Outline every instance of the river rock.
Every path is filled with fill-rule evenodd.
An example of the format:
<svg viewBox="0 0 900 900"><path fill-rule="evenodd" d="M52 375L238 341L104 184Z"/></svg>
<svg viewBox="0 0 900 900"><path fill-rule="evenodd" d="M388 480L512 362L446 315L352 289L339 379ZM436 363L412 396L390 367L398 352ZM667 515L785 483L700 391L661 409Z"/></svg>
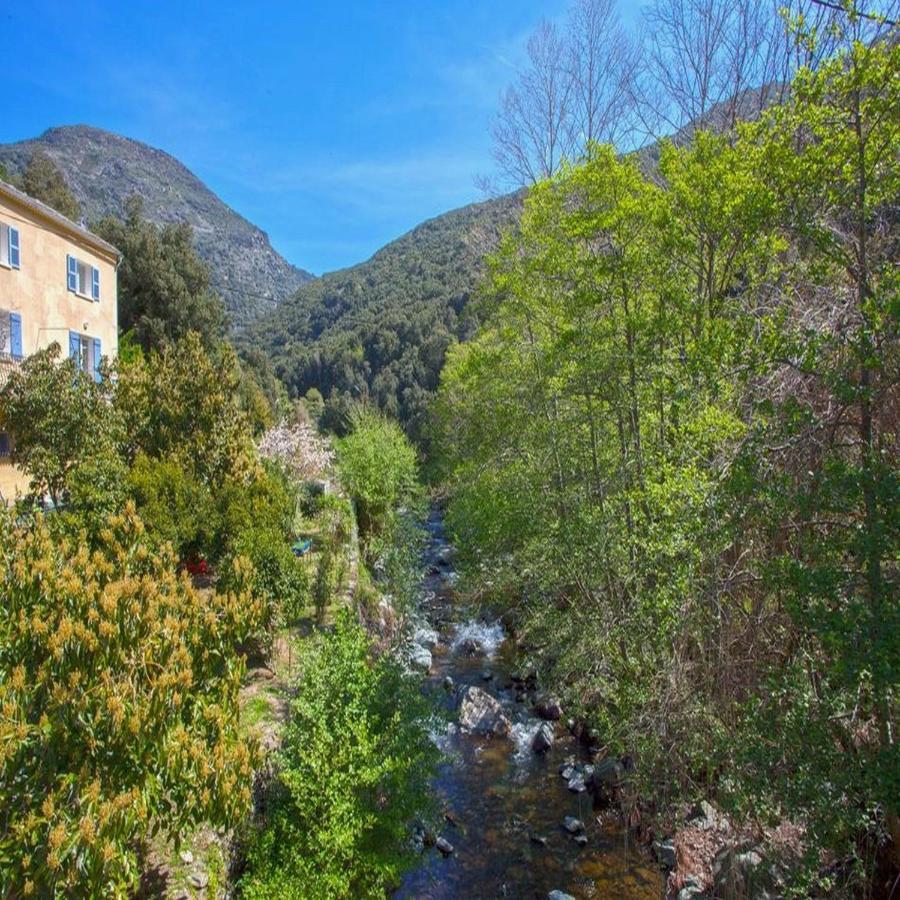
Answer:
<svg viewBox="0 0 900 900"><path fill-rule="evenodd" d="M586 791L586 787L584 779L581 774L576 772L567 782L567 789L574 793L582 793Z"/></svg>
<svg viewBox="0 0 900 900"><path fill-rule="evenodd" d="M494 676L490 671L484 671L480 674L483 681L487 682L492 680Z"/></svg>
<svg viewBox="0 0 900 900"><path fill-rule="evenodd" d="M409 656L410 665L415 668L427 673L430 669L432 665L432 654L427 648L418 644L413 644L410 649Z"/></svg>
<svg viewBox="0 0 900 900"><path fill-rule="evenodd" d="M194 862L194 857L193 853L189 850L182 850L179 854L180 859L184 864L189 865Z"/></svg>
<svg viewBox="0 0 900 900"><path fill-rule="evenodd" d="M554 698L548 698L539 701L535 706L535 712L542 719L550 721L560 721L562 714L562 708L558 699Z"/></svg>
<svg viewBox="0 0 900 900"><path fill-rule="evenodd" d="M449 692L453 690L455 685L453 679L450 675L446 675L443 680L443 689Z"/></svg>
<svg viewBox="0 0 900 900"><path fill-rule="evenodd" d="M563 821L563 826L568 833L573 834L577 834L585 831L585 827L582 821L572 816L566 816Z"/></svg>
<svg viewBox="0 0 900 900"><path fill-rule="evenodd" d="M537 754L542 754L549 750L552 746L554 741L554 730L551 724L544 722L538 729L532 741L532 748Z"/></svg>
<svg viewBox="0 0 900 900"><path fill-rule="evenodd" d="M209 878L207 873L202 870L191 875L189 879L192 886L199 889L205 888L209 882Z"/></svg>
<svg viewBox="0 0 900 900"><path fill-rule="evenodd" d="M593 765L593 769L587 781L587 785L594 793L599 794L607 793L621 784L625 776L625 768L619 760L614 758L607 758Z"/></svg>
<svg viewBox="0 0 900 900"><path fill-rule="evenodd" d="M443 837L439 837L435 844L436 848L446 857L452 855L455 851L455 849L451 843Z"/></svg>
<svg viewBox="0 0 900 900"><path fill-rule="evenodd" d="M780 892L781 880L780 875L774 867L766 868L763 857L758 848L743 846L726 846L715 858L712 868L716 896L750 896L764 900L778 896Z"/></svg>
<svg viewBox="0 0 900 900"><path fill-rule="evenodd" d="M567 782L577 774L575 769L570 765L563 765L560 770L560 776Z"/></svg>
<svg viewBox="0 0 900 900"><path fill-rule="evenodd" d="M672 839L665 839L661 841L658 840L653 842L653 851L656 858L662 867L669 869L674 869L677 864L675 847Z"/></svg>
<svg viewBox="0 0 900 900"><path fill-rule="evenodd" d="M569 894L559 890L552 890L548 895L548 900L576 900L573 896Z"/></svg>
<svg viewBox="0 0 900 900"><path fill-rule="evenodd" d="M416 630L413 636L414 643L431 650L439 643L439 636L436 630L426 625L420 625Z"/></svg>
<svg viewBox="0 0 900 900"><path fill-rule="evenodd" d="M464 692L460 707L460 726L476 734L504 736L510 732L511 722L505 714L499 701L483 690L474 686L469 686Z"/></svg>
<svg viewBox="0 0 900 900"><path fill-rule="evenodd" d="M573 839L576 844L580 846L587 846L588 842L588 837L584 833L575 835Z"/></svg>
<svg viewBox="0 0 900 900"><path fill-rule="evenodd" d="M677 900L701 900L705 895L703 888L694 878L689 877L684 883L677 896Z"/></svg>

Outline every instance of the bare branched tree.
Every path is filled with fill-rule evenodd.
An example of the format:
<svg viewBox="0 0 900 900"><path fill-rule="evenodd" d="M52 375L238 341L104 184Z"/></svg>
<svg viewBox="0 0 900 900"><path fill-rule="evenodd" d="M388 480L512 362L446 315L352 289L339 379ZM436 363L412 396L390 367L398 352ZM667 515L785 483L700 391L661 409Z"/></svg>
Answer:
<svg viewBox="0 0 900 900"><path fill-rule="evenodd" d="M528 65L519 72L515 84L507 89L502 98L500 111L493 129L494 155L505 181L514 186L528 185L555 174L564 158L570 155L572 147L572 85L566 62L565 44L556 26L543 20L527 44Z"/></svg>
<svg viewBox="0 0 900 900"><path fill-rule="evenodd" d="M573 0L565 32L544 20L528 42L528 63L505 94L493 129L494 152L504 188L527 186L556 173L564 160L580 158L591 141L614 143L622 151L635 143L635 136L652 139L670 135L685 137L698 128L732 130L738 120L755 118L769 105L781 101L799 67L813 67L838 50L846 28L835 27L851 16L864 41L877 39L896 14L900 0L854 0L850 12L841 0L649 0L638 36L629 35L618 18L616 0Z"/></svg>
<svg viewBox="0 0 900 900"><path fill-rule="evenodd" d="M622 26L617 14L615 0L578 0L570 10L568 27L569 73L572 85L572 104L573 126L580 151L590 142L621 144L628 140L633 124L634 79L638 61L637 46Z"/></svg>

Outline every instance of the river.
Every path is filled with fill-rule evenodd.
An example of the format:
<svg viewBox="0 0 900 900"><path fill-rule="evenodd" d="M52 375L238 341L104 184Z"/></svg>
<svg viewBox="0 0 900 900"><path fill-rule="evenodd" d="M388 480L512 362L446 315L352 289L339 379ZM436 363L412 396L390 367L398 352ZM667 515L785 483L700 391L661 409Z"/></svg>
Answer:
<svg viewBox="0 0 900 900"><path fill-rule="evenodd" d="M515 649L498 622L472 618L455 595L451 548L447 542L440 513L434 509L428 521L429 541L421 605L421 630L434 629L431 666L426 687L438 695L451 713L451 725L434 738L447 755L432 785L447 816L440 833L454 848L448 857L434 847L423 851L420 863L407 874L394 897L446 900L453 898L546 898L551 890L561 891L581 900L607 898L618 900L661 900L664 879L646 854L637 848L616 816L597 817L590 793L570 793L558 769L569 758L588 762L584 748L557 722L555 743L543 757L531 750L531 741L540 723L525 702L518 701L510 675L515 672ZM459 691L474 684L500 700L513 725L510 737L482 737L462 732L455 724ZM562 826L567 815L583 821L587 843L581 847ZM453 690L444 688L446 675L454 681Z"/></svg>

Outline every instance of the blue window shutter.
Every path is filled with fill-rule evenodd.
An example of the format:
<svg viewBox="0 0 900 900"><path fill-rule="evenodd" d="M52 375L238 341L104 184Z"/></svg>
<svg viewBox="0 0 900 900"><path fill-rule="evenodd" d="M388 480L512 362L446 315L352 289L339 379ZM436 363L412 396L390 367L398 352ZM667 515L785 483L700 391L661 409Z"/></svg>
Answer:
<svg viewBox="0 0 900 900"><path fill-rule="evenodd" d="M8 258L11 267L16 269L20 268L20 253L19 230L11 227L8 230Z"/></svg>
<svg viewBox="0 0 900 900"><path fill-rule="evenodd" d="M10 323L10 346L11 354L15 359L20 359L23 355L22 332L22 323L20 314L14 313L10 313L9 317Z"/></svg>
<svg viewBox="0 0 900 900"><path fill-rule="evenodd" d="M74 359L78 364L80 352L80 336L77 332L69 331L69 357Z"/></svg>
<svg viewBox="0 0 900 900"><path fill-rule="evenodd" d="M67 255L67 282L68 290L72 292L77 292L78 283L77 259L71 255Z"/></svg>
<svg viewBox="0 0 900 900"><path fill-rule="evenodd" d="M100 339L93 339L93 364L94 380L99 383L101 380L100 365L102 356L101 341Z"/></svg>
<svg viewBox="0 0 900 900"><path fill-rule="evenodd" d="M99 302L100 298L100 272L98 268L92 266L92 297L94 301Z"/></svg>

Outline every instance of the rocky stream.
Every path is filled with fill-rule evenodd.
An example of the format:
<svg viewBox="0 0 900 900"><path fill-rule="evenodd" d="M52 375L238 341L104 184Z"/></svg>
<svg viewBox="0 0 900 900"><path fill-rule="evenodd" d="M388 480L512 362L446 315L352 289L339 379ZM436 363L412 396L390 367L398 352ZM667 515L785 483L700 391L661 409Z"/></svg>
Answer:
<svg viewBox="0 0 900 900"><path fill-rule="evenodd" d="M657 864L635 844L617 816L595 812L592 786L622 776L619 761L592 763L587 751L565 726L565 714L552 699L537 699L533 676L518 669L514 646L500 623L471 616L454 594L453 548L447 542L439 510L434 510L427 523L429 535L419 620L409 652L410 664L426 671L426 689L436 693L447 710L449 724L433 737L447 756L432 784L445 815L440 832L421 836L421 861L404 879L394 897L445 900L452 898L602 898L659 900L663 895L663 879Z"/></svg>

